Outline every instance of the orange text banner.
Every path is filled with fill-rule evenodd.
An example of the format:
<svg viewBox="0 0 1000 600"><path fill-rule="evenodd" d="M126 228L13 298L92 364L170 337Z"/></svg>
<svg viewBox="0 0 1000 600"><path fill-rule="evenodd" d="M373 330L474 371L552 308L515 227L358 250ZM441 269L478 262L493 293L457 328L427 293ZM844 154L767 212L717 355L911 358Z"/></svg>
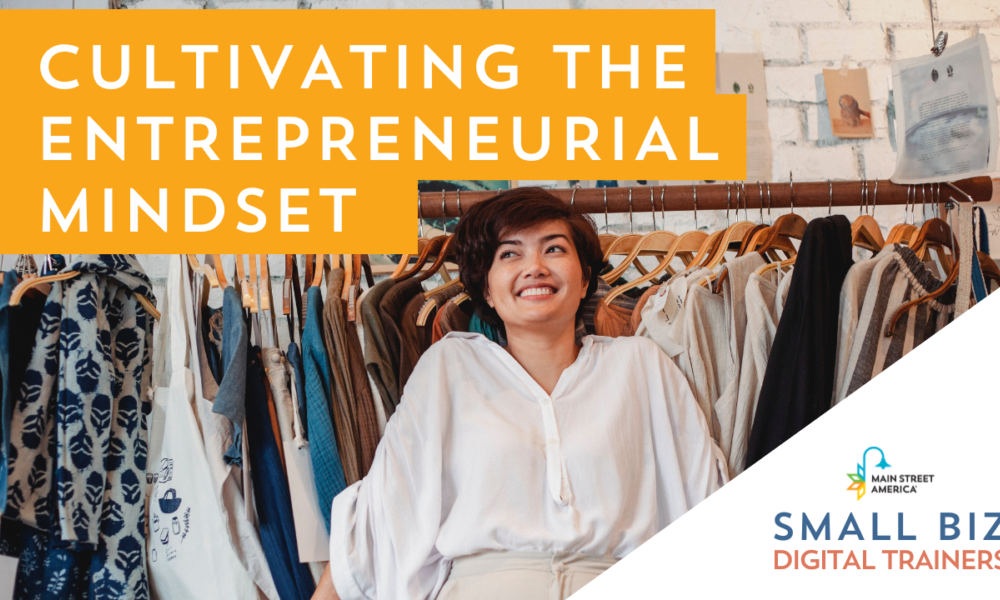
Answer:
<svg viewBox="0 0 1000 600"><path fill-rule="evenodd" d="M510 179L742 179L745 173L745 98L715 94L713 10L498 11L137 11L7 11L0 12L0 78L0 163L3 172L0 246L7 252L345 252L398 253L415 251L417 179Z"/></svg>

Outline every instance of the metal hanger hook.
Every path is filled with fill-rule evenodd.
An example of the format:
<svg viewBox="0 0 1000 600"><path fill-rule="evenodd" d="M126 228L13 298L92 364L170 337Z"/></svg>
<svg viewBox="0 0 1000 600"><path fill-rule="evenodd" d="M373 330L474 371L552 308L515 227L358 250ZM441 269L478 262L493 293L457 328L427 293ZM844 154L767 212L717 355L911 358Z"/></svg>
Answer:
<svg viewBox="0 0 1000 600"><path fill-rule="evenodd" d="M446 210L445 195L445 191L446 190L442 189L441 194L442 194L441 198L442 206L442 219L443 231L444 235L447 235L447 223Z"/></svg>
<svg viewBox="0 0 1000 600"><path fill-rule="evenodd" d="M876 178L874 186L871 209L871 215L874 219L875 211L877 204L877 193L878 181Z"/></svg>
<svg viewBox="0 0 1000 600"><path fill-rule="evenodd" d="M633 233L633 220L634 222L633 215L632 194L633 190L632 186L629 186L629 194L628 199L629 205L630 227L630 234Z"/></svg>
<svg viewBox="0 0 1000 600"><path fill-rule="evenodd" d="M763 226L764 222L764 188L761 186L759 180L757 183L757 193L760 194L760 222Z"/></svg>
<svg viewBox="0 0 1000 600"><path fill-rule="evenodd" d="M661 221L663 224L664 231L665 229L665 204L664 200L665 192L665 186L661 186L661 195L660 199L661 203Z"/></svg>
<svg viewBox="0 0 1000 600"><path fill-rule="evenodd" d="M790 202L791 214L794 214L794 206L793 183L793 174L791 170L789 174L790 180L789 179L790 193Z"/></svg>
<svg viewBox="0 0 1000 600"><path fill-rule="evenodd" d="M656 223L655 218L655 203L653 191L653 187L649 185L651 208L651 214L653 225L653 231L657 231Z"/></svg>
<svg viewBox="0 0 1000 600"><path fill-rule="evenodd" d="M697 193L696 184L692 184L693 194L693 202L694 214L695 228L697 231L698 227L697 206Z"/></svg>
<svg viewBox="0 0 1000 600"><path fill-rule="evenodd" d="M576 186L574 186L573 189L571 196L571 204L570 202L571 213L573 213L574 209L575 199L575 195L577 191L579 188Z"/></svg>
<svg viewBox="0 0 1000 600"><path fill-rule="evenodd" d="M423 229L424 225L424 221L422 215L422 205L420 197L420 193L418 189L418 231L419 237L424 237Z"/></svg>
<svg viewBox="0 0 1000 600"><path fill-rule="evenodd" d="M767 199L768 217L769 225L773 225L773 222L771 212L771 206L772 202L771 195L768 182L764 182L767 192Z"/></svg>
<svg viewBox="0 0 1000 600"><path fill-rule="evenodd" d="M727 225L727 229L730 225L730 212L731 196L731 192L730 183L726 181L727 197L727 207L726 211Z"/></svg>
<svg viewBox="0 0 1000 600"><path fill-rule="evenodd" d="M867 180L863 178L861 185L861 200L859 208L859 216L865 214L865 212L867 201Z"/></svg>
<svg viewBox="0 0 1000 600"><path fill-rule="evenodd" d="M605 186L603 196L604 194L604 202L605 214L606 220L605 233L609 233L608 209L607 198L607 188Z"/></svg>
<svg viewBox="0 0 1000 600"><path fill-rule="evenodd" d="M462 212L460 196L460 190L458 189L456 191L457 203L458 215L460 219L462 216Z"/></svg>
<svg viewBox="0 0 1000 600"><path fill-rule="evenodd" d="M745 181L741 181L738 189L742 192L743 203L744 211L744 220L748 220L748 201L747 194L745 188ZM739 195L738 195L737 218L738 220Z"/></svg>
<svg viewBox="0 0 1000 600"><path fill-rule="evenodd" d="M833 214L832 213L833 190L832 187L832 180L828 179L829 193L829 197L828 216Z"/></svg>

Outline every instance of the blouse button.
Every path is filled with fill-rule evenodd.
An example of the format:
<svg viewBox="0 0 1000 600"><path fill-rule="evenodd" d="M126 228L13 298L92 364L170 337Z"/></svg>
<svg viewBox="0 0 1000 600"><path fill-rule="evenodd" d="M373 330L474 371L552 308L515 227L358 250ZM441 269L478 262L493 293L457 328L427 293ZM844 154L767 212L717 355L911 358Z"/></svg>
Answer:
<svg viewBox="0 0 1000 600"><path fill-rule="evenodd" d="M543 405L547 405L549 402L550 401L548 397L544 397L540 400Z"/></svg>
<svg viewBox="0 0 1000 600"><path fill-rule="evenodd" d="M554 438L548 440L548 444L551 446L556 446L558 443L558 441Z"/></svg>

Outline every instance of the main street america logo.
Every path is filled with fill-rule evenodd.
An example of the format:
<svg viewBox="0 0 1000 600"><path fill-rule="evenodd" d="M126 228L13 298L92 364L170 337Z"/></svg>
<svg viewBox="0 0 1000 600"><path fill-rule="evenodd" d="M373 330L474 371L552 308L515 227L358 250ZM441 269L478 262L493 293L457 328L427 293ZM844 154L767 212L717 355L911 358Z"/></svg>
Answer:
<svg viewBox="0 0 1000 600"><path fill-rule="evenodd" d="M860 500L866 493L866 479L867 471L866 462L868 453L872 451L877 451L881 457L880 462L875 466L883 470L890 467L885 458L884 452L879 447L870 447L864 451L862 458L862 462L858 464L856 473L848 473L847 476L851 479L852 483L847 489L849 491L857 491L857 500Z"/></svg>
<svg viewBox="0 0 1000 600"><path fill-rule="evenodd" d="M873 466L883 471L891 466L886 460L884 452L878 447L869 447L863 453L861 463L857 464L857 472L846 474L852 482L847 491L856 491L858 501L868 493L868 483L872 484L870 492L874 494L915 494L918 490L917 484L933 483L934 474L888 474L873 471L869 476L867 465L867 458L870 452L877 452L880 460Z"/></svg>

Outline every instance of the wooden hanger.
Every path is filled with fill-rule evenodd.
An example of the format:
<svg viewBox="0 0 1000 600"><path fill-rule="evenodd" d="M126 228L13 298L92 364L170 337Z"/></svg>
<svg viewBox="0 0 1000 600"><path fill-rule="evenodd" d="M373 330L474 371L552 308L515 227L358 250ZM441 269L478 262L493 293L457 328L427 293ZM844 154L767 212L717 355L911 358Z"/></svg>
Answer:
<svg viewBox="0 0 1000 600"><path fill-rule="evenodd" d="M732 225L725 230L718 246L715 252L709 260L705 263L706 268L713 269L720 265L723 261L727 252L732 251L738 251L742 243L743 237L745 233L754 228L754 223L747 221L742 221Z"/></svg>
<svg viewBox="0 0 1000 600"><path fill-rule="evenodd" d="M246 275L246 269L241 255L234 255L236 267L236 273L241 292L242 303L242 307L247 310L250 306L250 300L249 287Z"/></svg>
<svg viewBox="0 0 1000 600"><path fill-rule="evenodd" d="M404 270L400 275L392 277L398 282L411 278L420 273L420 272L429 260L431 256L438 256L442 247L447 239L449 239L453 236L441 235L431 239L418 256L416 264L408 270Z"/></svg>
<svg viewBox="0 0 1000 600"><path fill-rule="evenodd" d="M604 233L598 235L599 240L602 251L606 253L608 248L613 244L618 237L616 234Z"/></svg>
<svg viewBox="0 0 1000 600"><path fill-rule="evenodd" d="M46 276L35 277L21 281L13 290L9 304L11 306L15 306L19 305L24 294L31 290L56 282L69 280L81 274L77 271L69 271ZM145 310L156 320L160 319L160 313L153 304L146 296L139 294L135 294L136 299Z"/></svg>
<svg viewBox="0 0 1000 600"><path fill-rule="evenodd" d="M341 298L347 303L347 314L349 322L356 322L356 301L360 285L363 268L362 255L358 254L344 256L350 256L350 260L345 260L345 266L349 268L345 270L346 298Z"/></svg>
<svg viewBox="0 0 1000 600"><path fill-rule="evenodd" d="M259 288L259 282L257 270L257 259L258 255L247 255L249 262L249 274L248 278L250 291L250 310L251 314L257 314L259 310L258 296Z"/></svg>
<svg viewBox="0 0 1000 600"><path fill-rule="evenodd" d="M270 280L269 267L266 254L260 254L260 266L261 270L260 277L261 284L260 289L260 310L271 311L272 301L270 290Z"/></svg>
<svg viewBox="0 0 1000 600"><path fill-rule="evenodd" d="M852 246L866 249L874 253L881 251L885 244L885 240L880 227L873 217L867 214L862 214L852 223ZM867 180L863 180L862 185L862 207L867 211L868 201L868 193ZM873 211L877 198L877 179L875 185L875 196L873 204Z"/></svg>
<svg viewBox="0 0 1000 600"><path fill-rule="evenodd" d="M719 246L726 230L720 230L708 235L704 240L700 248L692 260L690 264L698 266L704 266L714 253Z"/></svg>
<svg viewBox="0 0 1000 600"><path fill-rule="evenodd" d="M952 234L951 229L947 222L940 218L935 217L927 220L909 239L909 246L914 252L919 260L926 261L929 257L929 252L932 248L937 253L943 269L951 271L951 262L955 257L948 257L943 250L951 247Z"/></svg>
<svg viewBox="0 0 1000 600"><path fill-rule="evenodd" d="M417 281L422 282L430 278L442 268L447 258L454 257L454 252L455 236L449 235L443 242L437 253L437 257L431 267L416 276Z"/></svg>
<svg viewBox="0 0 1000 600"><path fill-rule="evenodd" d="M313 270L310 287L315 286L317 287L321 285L323 277L325 255L317 254L313 256L313 262L312 266Z"/></svg>
<svg viewBox="0 0 1000 600"><path fill-rule="evenodd" d="M223 289L227 288L230 285L225 276L222 259L220 254L213 254L213 265L219 286Z"/></svg>
<svg viewBox="0 0 1000 600"><path fill-rule="evenodd" d="M643 236L642 234L631 233L618 236L616 240L610 244L604 254L604 261L607 263L612 256L620 255L629 256L636 247ZM628 268L632 261L627 261L623 260L618 266L602 276L606 283L611 283L617 280Z"/></svg>
<svg viewBox="0 0 1000 600"><path fill-rule="evenodd" d="M192 271L201 273L208 281L211 288L220 288L220 282L216 274L215 270L208 266L200 264L195 254L187 254L186 256Z"/></svg>
<svg viewBox="0 0 1000 600"><path fill-rule="evenodd" d="M912 307L939 297L949 290L957 279L960 266L960 257L959 244L947 222L939 218L933 218L925 222L917 233L910 246L917 254L924 253L925 257L928 244L936 243L942 247L954 247L954 254L951 258L952 264L947 278L942 285L930 293L907 302L894 313L886 330L886 337L892 337L898 320Z"/></svg>
<svg viewBox="0 0 1000 600"><path fill-rule="evenodd" d="M977 256L979 261L983 276L986 281L987 294L991 293L992 289L989 283L991 281L995 282L1000 289L1000 269L995 261L988 255L981 251L977 251Z"/></svg>
<svg viewBox="0 0 1000 600"><path fill-rule="evenodd" d="M906 223L906 216L909 211L911 195L915 206L916 193L915 188L911 185L907 185L907 202L904 206L904 218L903 222L895 225L891 228L889 234L886 238L886 245L890 245L899 244L908 245L910 239L917 229L915 225Z"/></svg>
<svg viewBox="0 0 1000 600"><path fill-rule="evenodd" d="M626 292L656 278L661 273L665 271L674 258L684 254L692 255L700 250L704 242L710 236L707 232L695 230L687 232L678 236L669 232L661 231L649 233L642 243L645 250L651 253L663 253L663 257L657 265L646 274L632 281L617 287L612 290L601 300L609 305L613 300Z"/></svg>
<svg viewBox="0 0 1000 600"><path fill-rule="evenodd" d="M904 223L893 225L886 240L886 245L901 244L908 245L910 240L917 230L915 225Z"/></svg>
<svg viewBox="0 0 1000 600"><path fill-rule="evenodd" d="M739 250L737 253L738 256L743 256L748 252L752 241L757 234L761 231L768 228L768 225L762 223L756 225L745 233Z"/></svg>

